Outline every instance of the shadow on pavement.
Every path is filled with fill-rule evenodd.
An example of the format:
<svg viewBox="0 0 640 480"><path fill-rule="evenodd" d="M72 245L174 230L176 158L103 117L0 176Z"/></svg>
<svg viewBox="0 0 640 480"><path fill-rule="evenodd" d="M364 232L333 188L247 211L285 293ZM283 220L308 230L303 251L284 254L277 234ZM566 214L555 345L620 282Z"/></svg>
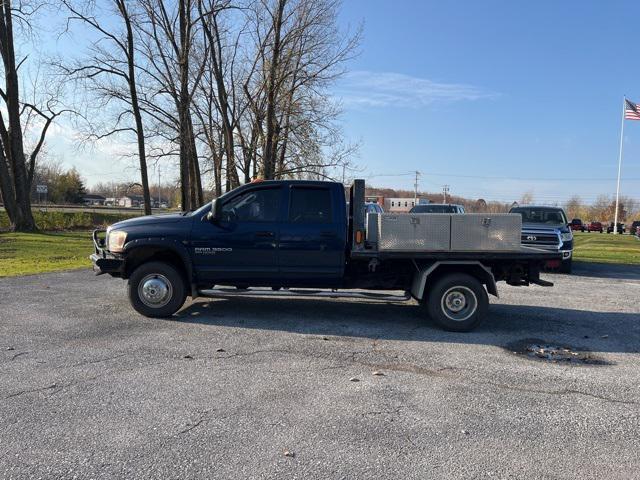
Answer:
<svg viewBox="0 0 640 480"><path fill-rule="evenodd" d="M638 314L613 312L598 312L535 306L492 304L486 321L475 331L467 333L454 333L441 330L431 323L422 307L412 303L386 303L380 302L327 300L292 298L218 297L213 299L202 299L191 304L174 317L174 321L249 329L278 331L311 335L357 337L392 340L461 343L505 346L516 340L527 338L541 338L547 341L567 342L596 351L609 352L640 352L640 319Z"/></svg>
<svg viewBox="0 0 640 480"><path fill-rule="evenodd" d="M572 275L578 276L615 279L630 280L640 280L640 265L627 265L613 264L597 263L575 262L573 265L573 270Z"/></svg>

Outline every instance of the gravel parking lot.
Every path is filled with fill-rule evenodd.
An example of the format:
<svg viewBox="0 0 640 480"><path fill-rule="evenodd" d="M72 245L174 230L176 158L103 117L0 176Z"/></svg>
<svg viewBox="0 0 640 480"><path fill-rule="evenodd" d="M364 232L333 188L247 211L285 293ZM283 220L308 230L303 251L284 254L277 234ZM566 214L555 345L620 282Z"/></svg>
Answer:
<svg viewBox="0 0 640 480"><path fill-rule="evenodd" d="M492 299L489 320L476 332L461 334L442 332L425 320L418 305L357 300L244 298L197 299L172 320L152 320L138 316L126 302L123 281L81 271L0 280L0 478L248 478L639 478L640 462L640 267L577 266L575 276L547 275L557 286L517 288L500 285L501 299ZM527 345L570 347L596 364L553 363L528 356Z"/></svg>

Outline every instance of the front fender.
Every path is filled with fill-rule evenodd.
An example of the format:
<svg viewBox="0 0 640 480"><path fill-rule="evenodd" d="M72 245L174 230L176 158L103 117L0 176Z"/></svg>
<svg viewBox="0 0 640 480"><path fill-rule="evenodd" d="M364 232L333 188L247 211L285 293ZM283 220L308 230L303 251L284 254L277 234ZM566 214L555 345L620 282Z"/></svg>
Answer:
<svg viewBox="0 0 640 480"><path fill-rule="evenodd" d="M143 252L149 255L149 258L161 252L169 252L175 254L180 260L187 276L188 283L193 283L194 277L193 273L193 268L189 252L183 242L175 239L164 237L149 237L132 240L126 243L122 253L125 259L125 271L128 272L127 262L136 262L136 257L135 252Z"/></svg>

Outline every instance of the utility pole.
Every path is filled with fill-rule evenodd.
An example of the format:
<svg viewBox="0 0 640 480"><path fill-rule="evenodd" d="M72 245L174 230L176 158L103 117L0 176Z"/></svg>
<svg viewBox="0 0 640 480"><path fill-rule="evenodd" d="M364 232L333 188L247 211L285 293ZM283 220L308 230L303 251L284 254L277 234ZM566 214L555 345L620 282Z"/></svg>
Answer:
<svg viewBox="0 0 640 480"><path fill-rule="evenodd" d="M419 171L415 171L415 175L414 192L414 205L417 205L418 201L417 202L418 186L418 181L420 173Z"/></svg>
<svg viewBox="0 0 640 480"><path fill-rule="evenodd" d="M443 185L443 203L447 204L447 194L449 191L450 186L448 185Z"/></svg>

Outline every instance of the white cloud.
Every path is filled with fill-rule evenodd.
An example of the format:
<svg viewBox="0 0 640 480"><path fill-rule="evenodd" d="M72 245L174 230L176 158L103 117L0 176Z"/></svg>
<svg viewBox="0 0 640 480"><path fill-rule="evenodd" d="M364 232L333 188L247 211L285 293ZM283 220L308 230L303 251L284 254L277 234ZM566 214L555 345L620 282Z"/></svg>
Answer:
<svg viewBox="0 0 640 480"><path fill-rule="evenodd" d="M336 95L346 107L380 107L421 108L437 103L446 103L495 98L498 94L472 85L436 82L429 79L391 72L354 71L347 74L338 87Z"/></svg>

